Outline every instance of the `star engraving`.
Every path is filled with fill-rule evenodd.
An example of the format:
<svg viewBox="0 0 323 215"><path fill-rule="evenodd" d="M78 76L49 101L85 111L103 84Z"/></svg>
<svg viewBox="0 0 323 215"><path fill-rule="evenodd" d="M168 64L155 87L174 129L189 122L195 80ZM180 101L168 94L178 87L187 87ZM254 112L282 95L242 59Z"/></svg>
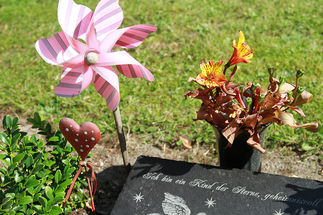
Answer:
<svg viewBox="0 0 323 215"><path fill-rule="evenodd" d="M137 202L135 203L141 202L143 199L143 195L141 193L140 191L140 193L133 196L133 200Z"/></svg>
<svg viewBox="0 0 323 215"><path fill-rule="evenodd" d="M284 215L285 214L280 208L279 210L275 210L273 214L274 215Z"/></svg>
<svg viewBox="0 0 323 215"><path fill-rule="evenodd" d="M208 208L213 207L216 205L216 201L212 199L212 196L211 198L206 200L205 203L205 204Z"/></svg>

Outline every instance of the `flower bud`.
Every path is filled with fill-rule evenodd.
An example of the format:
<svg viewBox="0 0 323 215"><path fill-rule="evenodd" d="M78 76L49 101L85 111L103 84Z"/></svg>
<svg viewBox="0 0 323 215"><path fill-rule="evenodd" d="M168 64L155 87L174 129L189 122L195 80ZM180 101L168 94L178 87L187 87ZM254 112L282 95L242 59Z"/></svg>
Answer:
<svg viewBox="0 0 323 215"><path fill-rule="evenodd" d="M274 76L274 70L276 70L272 67L270 67L269 69L268 67L268 72L271 78L272 77Z"/></svg>
<svg viewBox="0 0 323 215"><path fill-rule="evenodd" d="M304 74L305 73L301 70L297 70L296 75L297 78L299 78L303 76Z"/></svg>
<svg viewBox="0 0 323 215"><path fill-rule="evenodd" d="M305 89L303 87L299 87L297 90L297 94L302 94L303 93Z"/></svg>

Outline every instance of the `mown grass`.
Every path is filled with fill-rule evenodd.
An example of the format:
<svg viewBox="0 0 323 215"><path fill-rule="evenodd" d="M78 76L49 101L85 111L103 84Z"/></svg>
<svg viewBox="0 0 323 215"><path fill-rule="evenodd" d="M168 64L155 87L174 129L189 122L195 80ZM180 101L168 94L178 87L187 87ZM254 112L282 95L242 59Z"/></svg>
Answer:
<svg viewBox="0 0 323 215"><path fill-rule="evenodd" d="M307 115L306 119L297 118L299 122L322 121L322 100L321 96L322 82L322 4L317 0L273 1L260 0L256 1L221 0L217 1L203 0L120 0L120 4L123 9L125 18L122 27L143 23L158 25L158 31L150 36L143 44L128 52L146 66L154 74L156 81L151 83L140 79L129 79L120 75L121 109L123 122L127 131L139 134L144 142L158 143L165 142L172 145L176 143L179 135L187 135L191 141L208 144L214 142L215 136L210 126L205 122L194 122L195 114L201 102L191 99L185 100L183 95L197 86L191 83L186 80L199 74L199 61L211 59L227 61L232 52L232 40L238 38L238 29L245 33L247 43L254 49L253 63L240 65L235 80L239 82L253 81L267 87L267 67L274 66L277 70L277 76L283 76L290 81L294 81L294 70L301 69L306 72L300 83L314 95L314 99L302 108ZM10 110L26 116L31 116L35 110L45 117L55 120L71 115L77 121L94 121L106 135L116 136L112 112L108 110L104 100L92 86L75 98L56 97L53 90L60 77L60 68L47 64L39 57L34 48L35 41L41 38L48 38L60 30L56 15L58 1L48 0L12 0L8 1L0 0L0 111ZM322 149L322 132L313 134L303 130L293 130L287 127L271 126L267 133L267 142L270 147L285 144L308 150L310 154L319 154ZM93 9L99 0L77 1Z"/></svg>

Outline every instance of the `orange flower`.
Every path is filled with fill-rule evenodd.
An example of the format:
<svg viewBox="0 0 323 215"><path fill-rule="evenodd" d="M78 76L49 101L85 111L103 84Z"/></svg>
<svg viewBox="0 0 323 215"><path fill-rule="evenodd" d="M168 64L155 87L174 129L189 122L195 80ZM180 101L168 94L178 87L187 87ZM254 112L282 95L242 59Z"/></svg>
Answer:
<svg viewBox="0 0 323 215"><path fill-rule="evenodd" d="M222 72L222 67L223 61L219 61L215 63L215 62L210 60L206 65L203 61L200 65L201 71L201 72L197 77L195 80L197 83L210 89L212 89L218 86L222 86L225 83L226 79L225 75Z"/></svg>
<svg viewBox="0 0 323 215"><path fill-rule="evenodd" d="M253 56L253 50L246 44L245 43L245 39L244 35L242 31L239 31L239 38L238 43L237 45L235 40L234 39L233 44L234 51L233 53L230 60L229 61L226 65L227 67L240 63L247 63L251 62L249 61Z"/></svg>

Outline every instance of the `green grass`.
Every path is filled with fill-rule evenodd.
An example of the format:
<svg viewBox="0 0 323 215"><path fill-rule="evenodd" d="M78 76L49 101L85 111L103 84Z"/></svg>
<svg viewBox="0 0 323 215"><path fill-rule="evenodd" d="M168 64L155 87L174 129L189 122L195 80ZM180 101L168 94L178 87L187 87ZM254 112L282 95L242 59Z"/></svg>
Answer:
<svg viewBox="0 0 323 215"><path fill-rule="evenodd" d="M120 106L125 129L141 136L143 141L157 143L165 142L175 145L179 135L187 135L191 140L208 144L214 142L215 136L210 126L205 122L194 122L195 114L201 102L191 99L185 100L183 95L197 86L191 83L186 80L199 74L199 61L211 59L227 61L232 53L232 39L238 39L238 29L245 33L247 43L254 49L253 63L240 65L234 81L239 82L253 81L267 87L267 67L274 66L277 70L278 76L284 76L287 80L294 81L294 71L301 68L306 72L300 83L314 95L314 99L302 108L307 115L306 119L297 118L299 122L322 121L322 99L320 94L322 87L322 23L323 5L317 0L274 1L261 0L255 1L221 0L217 1L203 0L120 0L120 4L123 9L125 18L122 27L143 23L158 25L158 31L150 36L142 45L128 52L143 64L154 74L156 81L151 83L140 79L130 79L120 75L121 102ZM34 43L41 38L48 38L60 30L56 14L58 0L30 0L26 1L16 0L0 0L0 111L10 110L28 117L37 111L46 118L56 120L66 116L72 116L77 122L90 121L96 122L105 135L116 136L112 112L107 109L104 99L95 91L93 85L80 95L73 98L56 97L53 89L59 83L60 68L45 63L38 55L34 48ZM309 153L321 153L323 132L314 134L302 130L293 130L287 127L271 126L267 133L268 146L287 144L310 149ZM77 1L93 9L99 0Z"/></svg>

